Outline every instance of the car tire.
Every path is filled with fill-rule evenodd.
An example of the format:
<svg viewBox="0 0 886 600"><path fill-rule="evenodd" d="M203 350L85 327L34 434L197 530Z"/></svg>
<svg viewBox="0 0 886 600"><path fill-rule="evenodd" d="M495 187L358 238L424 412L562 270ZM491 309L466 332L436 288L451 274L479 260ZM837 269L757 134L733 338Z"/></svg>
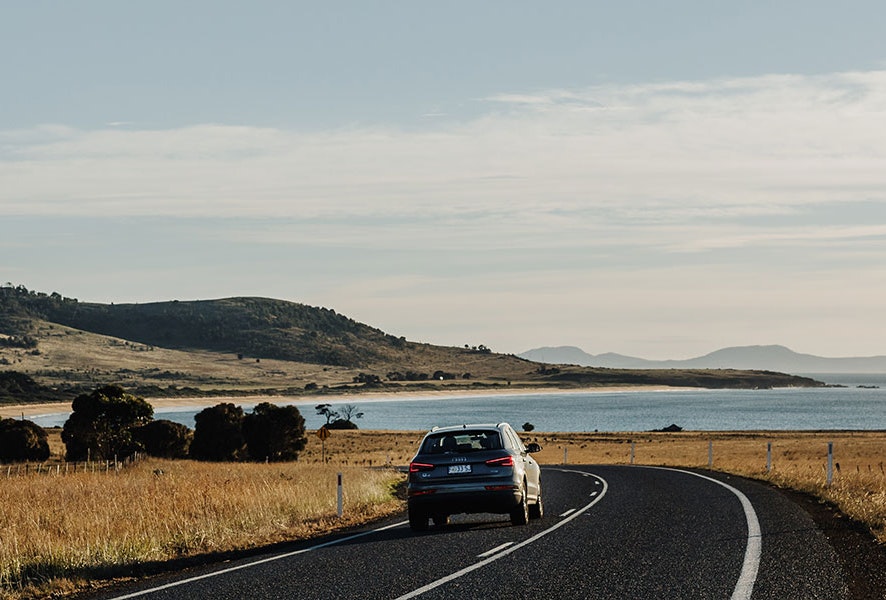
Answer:
<svg viewBox="0 0 886 600"><path fill-rule="evenodd" d="M428 514L424 511L409 506L408 515L409 525L412 531L426 531L428 528Z"/></svg>
<svg viewBox="0 0 886 600"><path fill-rule="evenodd" d="M543 502L542 498L540 490L536 502L529 506L529 519L538 519L542 518L544 513Z"/></svg>
<svg viewBox="0 0 886 600"><path fill-rule="evenodd" d="M521 499L518 505L510 511L510 520L513 525L526 525L529 520L529 508L525 482L521 489Z"/></svg>
<svg viewBox="0 0 886 600"><path fill-rule="evenodd" d="M445 526L449 524L449 515L445 514L435 514L432 518L433 522L436 527L441 527Z"/></svg>

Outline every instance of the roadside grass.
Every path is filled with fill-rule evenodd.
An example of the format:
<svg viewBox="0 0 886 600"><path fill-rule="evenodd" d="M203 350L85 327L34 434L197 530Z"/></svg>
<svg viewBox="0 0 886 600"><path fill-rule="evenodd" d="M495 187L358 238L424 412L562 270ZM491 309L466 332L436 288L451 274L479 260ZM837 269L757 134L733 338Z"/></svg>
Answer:
<svg viewBox="0 0 886 600"><path fill-rule="evenodd" d="M126 575L132 565L217 552L246 549L290 540L306 538L394 513L402 508L393 491L403 476L392 470L301 463L207 463L146 459L115 473L78 472L65 475L46 474L10 477L0 487L0 598L40 597L82 587L85 583ZM337 518L337 475L343 472L344 516Z"/></svg>
<svg viewBox="0 0 886 600"><path fill-rule="evenodd" d="M394 490L404 476L395 470L376 467L406 465L424 432L382 431L334 431L324 445L311 431L307 447L296 463L207 463L146 459L119 471L60 474L58 469L7 478L0 472L0 596L4 600L62 594L141 572L140 564L250 548L313 536L395 513L404 507ZM632 444L635 464L699 468L707 468L712 444L714 469L806 492L836 505L841 512L869 526L880 541L886 543L886 432L522 433L524 441L536 441L544 447L535 457L546 464L630 464ZM344 518L336 517L336 488L338 472L344 473ZM826 485L827 442L834 442L834 483ZM55 453L64 448L57 441L58 430L50 431L50 441ZM767 444L772 443L772 470L766 468Z"/></svg>

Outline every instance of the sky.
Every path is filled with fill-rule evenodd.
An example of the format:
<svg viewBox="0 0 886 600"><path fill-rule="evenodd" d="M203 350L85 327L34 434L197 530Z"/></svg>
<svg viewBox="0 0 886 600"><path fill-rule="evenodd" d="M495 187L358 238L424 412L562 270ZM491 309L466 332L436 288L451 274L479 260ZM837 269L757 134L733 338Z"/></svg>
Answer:
<svg viewBox="0 0 886 600"><path fill-rule="evenodd" d="M543 346L575 345L590 353L616 352L650 359L689 358L729 346L777 344L820 356L886 355L886 48L882 35L886 4L878 1L673 2L522 1L204 1L32 0L5 5L0 39L0 281L87 301L120 303L261 296L320 306L413 341L445 345L486 345L496 352L517 353Z"/></svg>

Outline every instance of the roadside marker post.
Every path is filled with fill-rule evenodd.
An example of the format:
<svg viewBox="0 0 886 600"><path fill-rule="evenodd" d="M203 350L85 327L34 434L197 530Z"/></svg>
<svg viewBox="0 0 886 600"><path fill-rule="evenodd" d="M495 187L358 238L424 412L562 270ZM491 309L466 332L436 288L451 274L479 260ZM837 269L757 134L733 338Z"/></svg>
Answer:
<svg viewBox="0 0 886 600"><path fill-rule="evenodd" d="M708 468L711 469L713 468L713 442L709 440L708 449Z"/></svg>
<svg viewBox="0 0 886 600"><path fill-rule="evenodd" d="M771 473L772 467L772 443L768 441L767 446L767 456L766 467L767 473Z"/></svg>
<svg viewBox="0 0 886 600"><path fill-rule="evenodd" d="M342 474L340 471L337 475L337 515L340 519L343 515L343 495Z"/></svg>
<svg viewBox="0 0 886 600"><path fill-rule="evenodd" d="M828 442L827 466L827 470L826 483L829 486L833 483L833 442Z"/></svg>
<svg viewBox="0 0 886 600"><path fill-rule="evenodd" d="M634 464L635 456L635 442L631 441L630 456L630 464L632 465Z"/></svg>

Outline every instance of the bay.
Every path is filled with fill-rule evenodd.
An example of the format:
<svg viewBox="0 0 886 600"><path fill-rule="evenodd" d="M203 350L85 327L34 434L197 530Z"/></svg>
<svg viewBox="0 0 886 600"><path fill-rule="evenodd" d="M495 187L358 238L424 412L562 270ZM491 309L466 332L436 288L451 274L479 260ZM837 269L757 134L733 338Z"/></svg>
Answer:
<svg viewBox="0 0 886 600"><path fill-rule="evenodd" d="M886 430L886 375L826 375L816 374L816 379L848 387L774 389L770 390L723 390L591 392L552 392L524 394L436 397L404 397L390 400L371 400L358 396L339 402L332 401L333 410L347 404L356 405L365 416L355 421L361 429L426 430L436 425L509 422L520 430L524 423L531 423L537 431L647 431L675 424L688 430L706 431L779 430ZM294 403L305 417L307 429L317 429L325 423L325 419L315 413L314 406L326 400L320 395L312 401ZM194 415L200 410L191 408L157 410L154 419L168 419L194 427ZM42 426L62 426L68 414L59 413L31 418ZM244 411L252 410L253 404L242 404Z"/></svg>

